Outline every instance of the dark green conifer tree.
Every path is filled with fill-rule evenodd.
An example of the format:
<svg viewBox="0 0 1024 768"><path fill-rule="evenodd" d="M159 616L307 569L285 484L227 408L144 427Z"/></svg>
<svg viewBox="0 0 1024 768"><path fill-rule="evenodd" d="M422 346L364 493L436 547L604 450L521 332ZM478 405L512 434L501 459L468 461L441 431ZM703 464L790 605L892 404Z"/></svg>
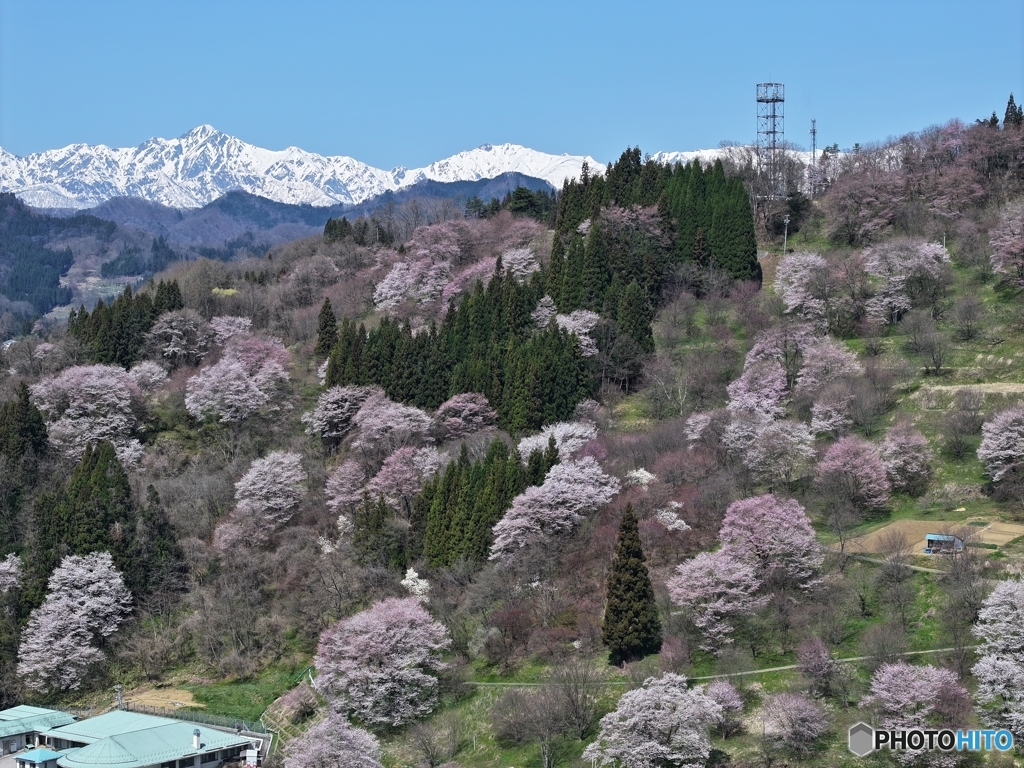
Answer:
<svg viewBox="0 0 1024 768"><path fill-rule="evenodd" d="M618 307L617 320L623 332L632 338L643 352L650 354L654 353L655 347L651 324L651 312L648 300L643 290L637 282L633 281L623 291Z"/></svg>
<svg viewBox="0 0 1024 768"><path fill-rule="evenodd" d="M41 412L31 403L28 385L23 381L19 383L15 398L0 407L0 452L15 461L30 453L40 456L47 451L47 429Z"/></svg>
<svg viewBox="0 0 1024 768"><path fill-rule="evenodd" d="M338 340L338 334L337 321L329 298L325 298L318 316L317 338L314 352L319 359L327 358L330 354Z"/></svg>
<svg viewBox="0 0 1024 768"><path fill-rule="evenodd" d="M617 544L607 583L607 601L602 627L602 638L610 653L610 663L619 665L659 651L662 643L660 622L655 601L655 595L643 552L638 530L638 522L631 505L627 505L620 526Z"/></svg>
<svg viewBox="0 0 1024 768"><path fill-rule="evenodd" d="M1016 105L1013 94L1011 92L1004 115L1003 128L1020 128L1024 123L1024 107Z"/></svg>

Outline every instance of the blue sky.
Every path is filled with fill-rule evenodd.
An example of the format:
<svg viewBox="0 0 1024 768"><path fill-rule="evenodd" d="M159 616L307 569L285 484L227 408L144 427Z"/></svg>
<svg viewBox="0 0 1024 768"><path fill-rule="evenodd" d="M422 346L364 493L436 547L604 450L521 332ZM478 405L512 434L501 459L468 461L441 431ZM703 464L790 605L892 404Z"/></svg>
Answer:
<svg viewBox="0 0 1024 768"><path fill-rule="evenodd" d="M480 144L512 142L555 153L590 154L605 162L633 144L645 151L705 149L725 140L750 142L756 134L755 83L770 80L786 83L786 139L808 146L810 120L817 117L819 145L877 141L958 117L969 121L1003 109L1011 90L1024 102L1024 4L1020 0L807 2L718 0L714 2L511 2L335 2L248 0L0 0L0 147L19 155L80 142L132 147L152 136L173 137L205 122L251 143L276 150L292 144L320 154L345 154L379 167L419 166Z"/></svg>

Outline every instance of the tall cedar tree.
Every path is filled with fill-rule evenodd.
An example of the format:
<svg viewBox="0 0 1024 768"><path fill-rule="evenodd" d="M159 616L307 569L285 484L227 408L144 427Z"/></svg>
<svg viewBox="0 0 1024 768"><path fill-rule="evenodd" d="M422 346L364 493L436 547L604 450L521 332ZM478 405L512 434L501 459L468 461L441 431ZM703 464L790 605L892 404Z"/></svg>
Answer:
<svg viewBox="0 0 1024 768"><path fill-rule="evenodd" d="M327 358L337 342L338 336L337 321L329 298L325 298L318 317L317 341L314 352L318 358Z"/></svg>
<svg viewBox="0 0 1024 768"><path fill-rule="evenodd" d="M626 508L620 526L615 554L608 579L606 608L602 626L602 640L610 648L610 663L619 665L659 651L662 643L660 622L655 601L655 595L643 552L638 530L638 522L630 503Z"/></svg>

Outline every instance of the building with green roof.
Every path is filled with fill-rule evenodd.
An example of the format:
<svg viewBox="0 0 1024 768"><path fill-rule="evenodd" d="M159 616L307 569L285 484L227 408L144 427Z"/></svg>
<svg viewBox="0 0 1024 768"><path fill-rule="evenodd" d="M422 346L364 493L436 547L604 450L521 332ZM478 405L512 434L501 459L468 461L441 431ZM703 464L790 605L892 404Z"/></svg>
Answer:
<svg viewBox="0 0 1024 768"><path fill-rule="evenodd" d="M0 750L4 754L10 754L36 743L36 735L53 727L74 723L74 717L68 713L26 705L21 705L0 711Z"/></svg>
<svg viewBox="0 0 1024 768"><path fill-rule="evenodd" d="M120 710L115 710L105 714L49 729L42 733L40 739L47 747L62 753L56 764L62 768L95 768L100 765L114 768L212 768L237 757L245 751L258 749L263 746L258 738L179 720Z"/></svg>
<svg viewBox="0 0 1024 768"><path fill-rule="evenodd" d="M58 768L56 760L63 755L62 754L46 748L38 748L24 753L18 754L15 761L17 768Z"/></svg>

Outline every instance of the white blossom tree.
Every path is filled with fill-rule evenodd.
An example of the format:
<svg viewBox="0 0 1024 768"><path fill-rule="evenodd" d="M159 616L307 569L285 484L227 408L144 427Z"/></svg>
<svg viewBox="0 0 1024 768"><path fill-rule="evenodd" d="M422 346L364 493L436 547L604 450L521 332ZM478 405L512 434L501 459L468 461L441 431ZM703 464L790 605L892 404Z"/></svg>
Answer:
<svg viewBox="0 0 1024 768"><path fill-rule="evenodd" d="M1009 728L1017 739L1024 739L1024 580L1012 579L999 582L984 602L973 632L982 642L979 652L980 659L972 670L978 681L977 700L990 708L986 713L993 724Z"/></svg>
<svg viewBox="0 0 1024 768"><path fill-rule="evenodd" d="M1024 402L1009 409L998 412L982 426L982 440L977 452L978 457L985 465L987 474L994 481L999 481L1012 468L1018 465L1024 457Z"/></svg>
<svg viewBox="0 0 1024 768"><path fill-rule="evenodd" d="M531 453L536 450L544 451L547 447L552 436L559 453L559 457L563 459L569 458L579 450L588 442L596 437L598 431L595 424L588 422L559 422L544 426L539 434L525 437L519 442L517 448L523 461L527 461Z"/></svg>
<svg viewBox="0 0 1024 768"><path fill-rule="evenodd" d="M334 444L341 440L353 427L352 419L366 401L372 394L383 398L384 392L379 387L361 386L335 386L328 389L320 395L313 410L302 415L301 420L306 426L306 434L318 435L326 442Z"/></svg>
<svg viewBox="0 0 1024 768"><path fill-rule="evenodd" d="M288 352L278 340L236 334L228 339L222 358L187 380L185 404L188 411L196 420L211 419L224 423L239 422L262 410L277 410L275 399L281 385L290 378L286 368L289 360Z"/></svg>
<svg viewBox="0 0 1024 768"><path fill-rule="evenodd" d="M444 626L431 618L415 597L385 599L362 612L334 624L321 635L314 663L318 671L316 687L329 701L335 710L352 712L366 725L399 726L429 714L437 704L437 679L433 674L445 668L441 654L452 642Z"/></svg>
<svg viewBox="0 0 1024 768"><path fill-rule="evenodd" d="M601 719L597 739L584 750L583 759L602 766L621 766L625 768L659 768L670 765L680 768L703 768L710 756L711 744L708 731L720 718L722 707L705 693L702 686L688 688L686 678L672 673L668 673L658 678L648 678L640 688L628 692L621 697L615 710Z"/></svg>
<svg viewBox="0 0 1024 768"><path fill-rule="evenodd" d="M563 536L572 532L583 517L604 505L617 493L621 485L618 479L605 473L594 458L588 456L576 461L563 461L551 468L541 486L531 486L513 500L510 508L493 528L495 537L489 559L511 561L523 548L548 541L552 537Z"/></svg>
<svg viewBox="0 0 1024 768"><path fill-rule="evenodd" d="M285 768L382 768L380 745L376 738L365 730L352 726L345 716L330 712L324 719L318 722L298 737L289 741L285 750Z"/></svg>
<svg viewBox="0 0 1024 768"><path fill-rule="evenodd" d="M48 595L41 606L32 611L19 645L17 672L27 687L40 691L63 691L77 689L90 668L105 657L96 645L114 634L131 610L132 597L108 552L99 552L86 556L70 555L64 558L48 579Z"/></svg>
<svg viewBox="0 0 1024 768"><path fill-rule="evenodd" d="M270 535L289 520L297 508L304 492L303 485L307 478L299 454L275 451L263 458L254 460L249 469L235 484L235 495L236 505L226 521L219 525L215 541L219 548L225 549L238 545L256 546L266 541Z"/></svg>

